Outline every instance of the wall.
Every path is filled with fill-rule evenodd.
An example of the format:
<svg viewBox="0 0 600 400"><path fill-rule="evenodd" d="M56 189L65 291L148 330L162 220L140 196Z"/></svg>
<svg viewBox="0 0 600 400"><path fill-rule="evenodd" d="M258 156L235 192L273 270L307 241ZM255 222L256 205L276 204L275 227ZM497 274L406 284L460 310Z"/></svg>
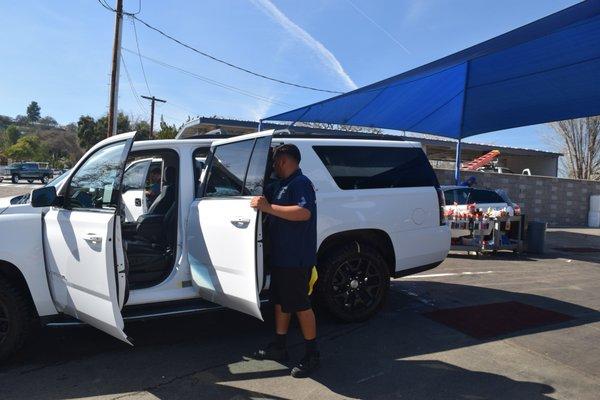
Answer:
<svg viewBox="0 0 600 400"><path fill-rule="evenodd" d="M523 212L527 214L530 220L535 220L548 222L549 226L587 226L587 219L589 208L589 201L590 195L600 195L600 181L589 181L538 176L528 176L513 174L502 174L462 171L461 175L464 181L470 176L475 176L477 180L475 187L499 189L505 189L512 200L521 205ZM441 185L454 185L454 170L436 169L436 173Z"/></svg>

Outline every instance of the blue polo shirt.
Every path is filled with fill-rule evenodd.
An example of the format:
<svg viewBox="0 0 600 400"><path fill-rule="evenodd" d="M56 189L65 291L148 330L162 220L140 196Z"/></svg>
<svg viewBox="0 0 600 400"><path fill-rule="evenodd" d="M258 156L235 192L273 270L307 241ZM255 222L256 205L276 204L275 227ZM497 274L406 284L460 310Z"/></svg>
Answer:
<svg viewBox="0 0 600 400"><path fill-rule="evenodd" d="M316 230L317 212L315 191L312 183L299 169L285 179L281 180L266 188L265 196L271 204L286 206L297 205L307 209L312 213L308 221L289 221L272 215L268 215L267 232L269 236L270 250L270 264L275 267L284 268L313 267L316 263Z"/></svg>

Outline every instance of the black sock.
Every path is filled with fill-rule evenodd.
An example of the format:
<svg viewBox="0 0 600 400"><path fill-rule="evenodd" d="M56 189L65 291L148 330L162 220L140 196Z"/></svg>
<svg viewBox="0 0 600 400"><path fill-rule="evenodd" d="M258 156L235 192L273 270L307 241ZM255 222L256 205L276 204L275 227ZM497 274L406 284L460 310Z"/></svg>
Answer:
<svg viewBox="0 0 600 400"><path fill-rule="evenodd" d="M286 342L287 334L278 334L276 333L275 341L275 345L281 348L285 348L286 346Z"/></svg>
<svg viewBox="0 0 600 400"><path fill-rule="evenodd" d="M305 339L306 353L308 355L313 354L317 352L317 341L315 337L314 339L308 340Z"/></svg>

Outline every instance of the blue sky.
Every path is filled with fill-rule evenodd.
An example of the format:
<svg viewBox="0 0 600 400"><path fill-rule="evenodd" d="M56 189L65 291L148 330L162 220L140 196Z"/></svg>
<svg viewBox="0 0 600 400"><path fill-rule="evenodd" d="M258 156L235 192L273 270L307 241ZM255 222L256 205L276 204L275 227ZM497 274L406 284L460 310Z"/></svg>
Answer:
<svg viewBox="0 0 600 400"><path fill-rule="evenodd" d="M142 0L140 18L202 50L236 64L274 77L331 90L346 91L408 70L465 48L577 3L573 0L502 0L377 0L233 0L171 1ZM0 114L13 116L24 113L28 103L34 99L42 106L42 115L51 115L61 123L75 122L82 113L98 117L107 111L114 16L94 0L48 1L21 0L0 3ZM141 54L192 72L204 78L241 89L250 96L203 81L145 59L143 64L151 94L168 100L166 104L158 106L157 113L178 126L190 115L220 116L247 119L258 119L327 98L327 94L293 88L256 78L206 59L171 42L137 22L136 26ZM552 149L545 137L547 128L541 125L514 129L477 136L470 141L544 149ZM148 118L148 101L137 101L122 67L120 85L119 108L135 118ZM138 56L125 50L123 57L137 95L148 94ZM122 44L125 49L137 50L132 21L125 19ZM138 11L138 0L125 0L125 10Z"/></svg>

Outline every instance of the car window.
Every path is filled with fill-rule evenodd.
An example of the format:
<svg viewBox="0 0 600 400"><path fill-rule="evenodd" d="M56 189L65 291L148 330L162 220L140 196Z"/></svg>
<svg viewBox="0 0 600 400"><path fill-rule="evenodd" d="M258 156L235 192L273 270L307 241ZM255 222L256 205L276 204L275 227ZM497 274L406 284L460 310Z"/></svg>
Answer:
<svg viewBox="0 0 600 400"><path fill-rule="evenodd" d="M455 189L448 189L444 191L445 201L447 205L452 205L456 203L458 205L464 205L468 204L469 200L469 195L470 189L466 188L459 188Z"/></svg>
<svg viewBox="0 0 600 400"><path fill-rule="evenodd" d="M269 154L271 141L270 137L257 138L252 155L245 180L245 190L244 194L255 196L262 195L265 183L265 177L267 161Z"/></svg>
<svg viewBox="0 0 600 400"><path fill-rule="evenodd" d="M357 189L392 188L407 187L438 186L437 178L423 151L419 148L407 147L330 146L313 146L315 151L339 187L344 190Z"/></svg>
<svg viewBox="0 0 600 400"><path fill-rule="evenodd" d="M121 157L125 146L125 142L119 142L107 146L97 151L86 160L74 174L67 189L66 202L67 207L73 209L114 209L116 206L116 196L112 196L117 185L117 180L120 170Z"/></svg>
<svg viewBox="0 0 600 400"><path fill-rule="evenodd" d="M246 170L254 144L254 140L247 140L223 145L217 147L214 152L206 186L205 196L210 197L219 197L238 196L242 195Z"/></svg>
<svg viewBox="0 0 600 400"><path fill-rule="evenodd" d="M124 190L138 189L142 189L145 187L146 173L147 168L150 161L145 161L134 164L125 170L123 181L123 186Z"/></svg>
<svg viewBox="0 0 600 400"><path fill-rule="evenodd" d="M472 203L503 203L505 202L500 195L493 191L489 190L474 189L469 200Z"/></svg>
<svg viewBox="0 0 600 400"><path fill-rule="evenodd" d="M195 149L193 155L194 180L195 193L199 194L201 185L201 178L202 172L206 166L207 159L209 155L210 151L210 147L200 147Z"/></svg>

